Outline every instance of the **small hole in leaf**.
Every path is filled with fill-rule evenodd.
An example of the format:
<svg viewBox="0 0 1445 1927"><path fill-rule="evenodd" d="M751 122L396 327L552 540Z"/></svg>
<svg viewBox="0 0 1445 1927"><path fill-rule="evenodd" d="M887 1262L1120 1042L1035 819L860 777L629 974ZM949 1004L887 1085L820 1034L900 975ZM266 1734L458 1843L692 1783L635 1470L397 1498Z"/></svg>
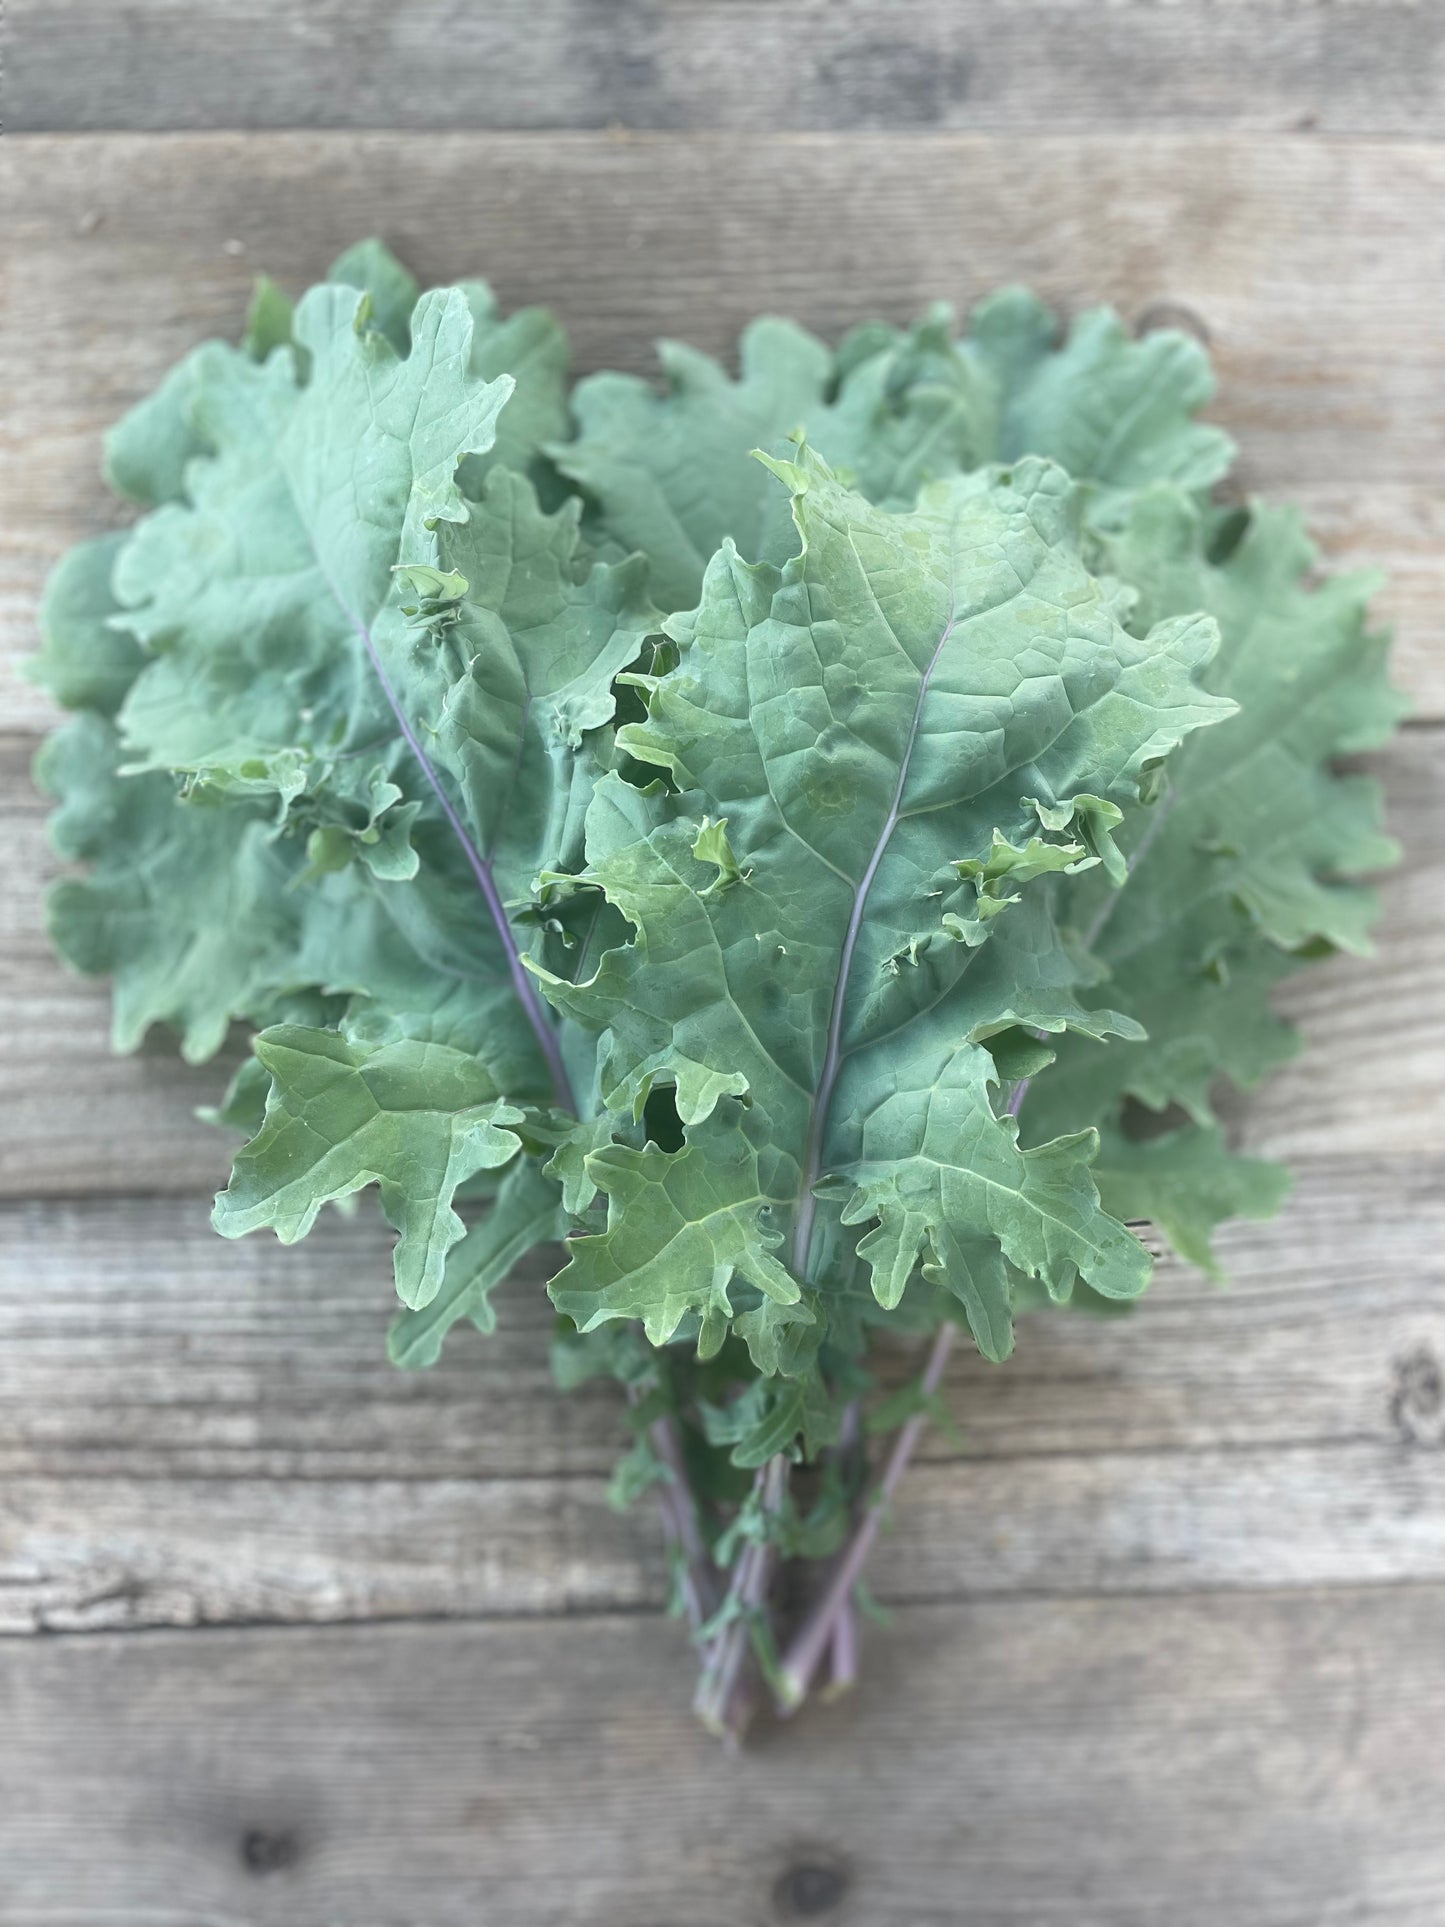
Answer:
<svg viewBox="0 0 1445 1927"><path fill-rule="evenodd" d="M1251 519L1251 513L1247 506L1238 506L1224 513L1215 525L1211 533L1206 552L1208 562L1215 567L1222 567L1237 550L1247 533Z"/></svg>
<svg viewBox="0 0 1445 1927"><path fill-rule="evenodd" d="M675 1152L683 1147L684 1135L676 1104L675 1090L672 1086L656 1087L650 1092L644 1108L643 1120L647 1136L652 1143L665 1152Z"/></svg>
<svg viewBox="0 0 1445 1927"><path fill-rule="evenodd" d="M1162 1111L1152 1109L1133 1097L1126 1097L1120 1115L1120 1128L1123 1135L1130 1142L1142 1143L1160 1138L1187 1125L1190 1121L1188 1114L1181 1106L1173 1105Z"/></svg>

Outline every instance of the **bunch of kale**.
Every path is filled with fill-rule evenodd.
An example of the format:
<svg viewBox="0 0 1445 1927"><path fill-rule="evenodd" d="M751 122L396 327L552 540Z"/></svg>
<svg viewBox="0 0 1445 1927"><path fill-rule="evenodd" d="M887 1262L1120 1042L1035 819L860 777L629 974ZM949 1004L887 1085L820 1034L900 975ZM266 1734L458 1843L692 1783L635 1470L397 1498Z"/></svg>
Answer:
<svg viewBox="0 0 1445 1927"><path fill-rule="evenodd" d="M737 381L693 350L664 346L665 391L614 373L568 385L565 338L541 310L503 317L480 282L425 294L372 242L351 251L296 308L263 283L241 348L203 345L112 433L109 477L150 512L66 558L47 592L38 676L75 714L42 752L58 851L90 867L52 892L54 940L76 966L113 977L117 1049L166 1023L200 1062L240 1024L255 1033L221 1115L250 1136L215 1211L219 1231L302 1237L325 1205L375 1184L396 1241L396 1362L429 1364L457 1321L491 1329L491 1290L530 1250L567 1241L552 1279L558 1380L622 1379L634 1436L616 1491L658 1490L703 1664L698 1710L724 1732L747 1717L756 1665L788 1708L828 1662L836 1684L853 1677L861 1567L960 1329L1001 1361L1021 1307L1127 1303L1147 1285L1151 1260L1125 1220L1151 1220L1184 1258L1206 1265L1218 1221L1277 1208L1283 1174L1229 1153L1209 1106L1217 1078L1251 1085L1295 1048L1268 995L1302 961L1364 943L1373 899L1349 879L1391 860L1373 784L1331 760L1381 741L1399 716L1358 579L1305 588L1312 553L1290 513L1213 503L1232 448L1193 414L1212 389L1202 351L1176 333L1132 340L1107 311L1083 315L1060 346L1052 314L1017 290L984 302L959 340L943 310L908 331L868 325L833 350L784 320L747 329ZM869 1349L883 1331L936 1334L920 1383L877 1405ZM779 1557L822 1560L812 1610L784 1645L769 1607ZM893 1449L869 1495L862 1411Z"/></svg>

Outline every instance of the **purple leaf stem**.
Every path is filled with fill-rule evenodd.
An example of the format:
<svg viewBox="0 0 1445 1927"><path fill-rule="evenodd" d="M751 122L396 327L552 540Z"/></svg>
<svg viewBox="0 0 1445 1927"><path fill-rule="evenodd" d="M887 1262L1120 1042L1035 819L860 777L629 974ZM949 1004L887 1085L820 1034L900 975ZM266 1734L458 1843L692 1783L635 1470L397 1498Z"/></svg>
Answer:
<svg viewBox="0 0 1445 1927"><path fill-rule="evenodd" d="M842 1696L856 1684L859 1672L860 1648L858 1612L851 1595L843 1603L835 1616L829 1650L829 1678L823 1697L830 1700Z"/></svg>
<svg viewBox="0 0 1445 1927"><path fill-rule="evenodd" d="M525 967L494 878L491 860L481 855L444 788L408 718L394 686L384 666L369 627L354 614L347 611L403 737L414 756L468 862L503 946L513 987L545 1059L559 1106L575 1117L577 1104L562 1054L556 1026L549 1019L533 979Z"/></svg>
<svg viewBox="0 0 1445 1927"><path fill-rule="evenodd" d="M778 1693L779 1711L786 1715L796 1710L806 1697L818 1667L833 1642L835 1626L844 1607L851 1604L852 1594L878 1534L889 1505L926 1424L926 1414L920 1411L911 1416L899 1431L884 1470L861 1520L823 1593L813 1607L783 1657ZM936 1391L954 1343L956 1328L951 1322L941 1324L931 1349L921 1383L923 1397L931 1398Z"/></svg>
<svg viewBox="0 0 1445 1927"><path fill-rule="evenodd" d="M703 1724L732 1747L738 1744L754 1709L754 1695L747 1665L752 1653L754 1624L763 1613L776 1559L776 1544L765 1538L747 1542L736 1563L727 1601L736 1609L706 1651L703 1674L694 1699L694 1711ZM756 1485L765 1519L779 1511L788 1480L788 1460L777 1454L758 1472Z"/></svg>
<svg viewBox="0 0 1445 1927"><path fill-rule="evenodd" d="M821 1597L816 1601L782 1659L778 1692L779 1711L785 1715L796 1711L806 1697L821 1661L834 1645L837 1625L845 1608L851 1608L853 1593L898 1486L928 1422L926 1409L913 1414L901 1428L861 1520ZM925 1366L920 1388L923 1401L931 1401L936 1393L955 1342L957 1327L948 1321L938 1329ZM1025 1078L1017 1083L1006 1106L1006 1115L1017 1117L1031 1080Z"/></svg>
<svg viewBox="0 0 1445 1927"><path fill-rule="evenodd" d="M903 801L932 680L956 625L957 608L955 595L939 640L922 677L889 811L855 892L843 941L830 1010L825 1056L812 1102L791 1254L793 1271L798 1279L806 1278L817 1204L815 1188L820 1177L830 1105L843 1061L842 1036L852 969L869 894L901 817Z"/></svg>
<svg viewBox="0 0 1445 1927"><path fill-rule="evenodd" d="M657 1487L665 1532L681 1557L683 1595L689 1622L695 1637L719 1609L719 1575L702 1534L695 1501L687 1475L676 1419L666 1412L653 1421L647 1430L654 1451L670 1476Z"/></svg>
<svg viewBox="0 0 1445 1927"><path fill-rule="evenodd" d="M850 1594L836 1614L829 1651L829 1677L825 1697L832 1699L852 1689L858 1677L860 1654L860 1626L856 1603ZM832 1453L844 1478L858 1482L850 1510L853 1529L858 1527L862 1477L867 1473L864 1452L861 1401L855 1397L845 1408L838 1442Z"/></svg>

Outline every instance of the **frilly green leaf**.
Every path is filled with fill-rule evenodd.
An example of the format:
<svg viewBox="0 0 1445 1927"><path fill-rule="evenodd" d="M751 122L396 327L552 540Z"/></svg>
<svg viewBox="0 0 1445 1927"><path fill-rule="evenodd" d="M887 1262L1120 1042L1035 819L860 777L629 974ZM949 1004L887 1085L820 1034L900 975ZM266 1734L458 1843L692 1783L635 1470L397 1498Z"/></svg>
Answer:
<svg viewBox="0 0 1445 1927"><path fill-rule="evenodd" d="M651 1144L639 1151L619 1144L593 1152L586 1159L587 1176L609 1198L606 1230L569 1240L570 1261L548 1287L555 1306L586 1332L611 1319L640 1319L651 1344L666 1344L686 1315L727 1325L734 1317L736 1280L780 1307L798 1307L802 1289L774 1254L783 1236L769 1221L772 1206L759 1177L757 1152L736 1119L720 1116L690 1129L683 1149L668 1153Z"/></svg>
<svg viewBox="0 0 1445 1927"><path fill-rule="evenodd" d="M448 1253L466 1232L451 1203L458 1187L477 1173L505 1165L517 1155L523 1112L501 1100L483 1066L462 1052L407 1040L375 1048L353 1046L333 1031L280 1026L259 1033L253 1050L273 1080L262 1129L236 1158L230 1183L216 1200L213 1222L222 1235L234 1238L266 1226L284 1243L294 1243L311 1229L322 1205L378 1184L383 1212L400 1234L393 1261L398 1295L412 1309L428 1306L441 1288Z"/></svg>

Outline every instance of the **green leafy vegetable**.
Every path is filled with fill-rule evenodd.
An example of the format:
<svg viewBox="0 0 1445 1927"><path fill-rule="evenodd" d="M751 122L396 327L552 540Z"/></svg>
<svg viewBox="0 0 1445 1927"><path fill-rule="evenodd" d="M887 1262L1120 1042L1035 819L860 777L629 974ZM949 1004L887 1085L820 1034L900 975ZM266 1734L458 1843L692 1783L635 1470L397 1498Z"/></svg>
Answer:
<svg viewBox="0 0 1445 1927"><path fill-rule="evenodd" d="M377 1182L384 1213L400 1234L395 1253L396 1284L403 1303L415 1309L429 1304L440 1288L446 1255L465 1230L451 1204L459 1186L479 1172L507 1164L517 1155L521 1141L510 1127L523 1123L524 1113L501 1100L476 1055L443 1045L404 1039L376 1047L356 1046L336 1032L281 1025L262 1031L253 1042L255 1055L272 1080L262 1128L236 1160L230 1184L216 1201L215 1224L224 1236L236 1236L266 1226L288 1244L309 1232L322 1206Z"/></svg>
<svg viewBox="0 0 1445 1927"><path fill-rule="evenodd" d="M220 1232L304 1236L323 1207L374 1186L395 1238L397 1364L430 1365L453 1327L493 1328L492 1291L529 1252L567 1244L551 1278L559 1381L622 1380L634 1438L614 1489L657 1493L703 1662L699 1708L714 1727L737 1722L750 1648L791 1705L855 1605L878 1510L860 1503L874 1333L936 1334L920 1385L877 1405L874 1426L917 1436L956 1332L1001 1361L1027 1309L1127 1306L1149 1282L1145 1219L1188 1261L1212 1269L1216 1225L1278 1208L1284 1176L1229 1149L1211 1108L1218 1080L1253 1084L1297 1044L1268 1002L1277 981L1331 948L1364 949L1375 900L1358 878L1393 860L1373 782L1335 763L1386 738L1400 714L1359 580L1311 585L1314 556L1288 513L1212 502L1232 448L1194 415L1213 390L1203 351L1168 332L1134 340L1103 310L1069 330L1021 290L982 303L961 335L944 308L907 330L870 324L834 349L776 318L746 331L738 378L690 348L664 346L665 389L610 373L568 387L566 338L541 310L504 317L482 282L425 294L378 242L363 242L297 302L261 282L239 347L201 345L109 437L108 475L146 514L62 561L45 596L37 676L73 714L38 761L67 875L49 902L54 941L76 967L113 977L117 1049L166 1024L195 1061L249 1032L251 1054L215 1119L250 1135L214 1213ZM775 1651L767 1604L777 1559L836 1557L833 1575L789 1650ZM789 1488L796 1459L818 1464L813 1487Z"/></svg>

